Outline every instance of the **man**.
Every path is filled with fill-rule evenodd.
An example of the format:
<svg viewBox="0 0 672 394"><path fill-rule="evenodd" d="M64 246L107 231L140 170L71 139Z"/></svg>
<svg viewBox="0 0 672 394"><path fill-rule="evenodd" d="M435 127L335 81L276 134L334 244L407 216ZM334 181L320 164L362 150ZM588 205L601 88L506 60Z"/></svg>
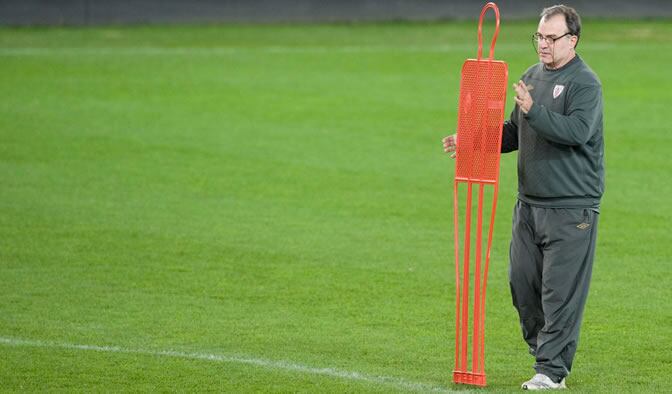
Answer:
<svg viewBox="0 0 672 394"><path fill-rule="evenodd" d="M590 281L595 249L600 200L604 190L602 90L600 80L575 52L580 37L581 25L579 16L574 9L560 4L543 10L537 31L532 37L540 62L529 68L518 83L514 83L516 105L508 121L503 126L502 153L518 150L518 200L514 210L509 275L513 303L519 314L523 337L529 346L529 351L536 359L534 376L521 387L530 390L566 388L565 377L569 374L577 347L582 316ZM458 135L444 137L444 150L454 154Z"/></svg>

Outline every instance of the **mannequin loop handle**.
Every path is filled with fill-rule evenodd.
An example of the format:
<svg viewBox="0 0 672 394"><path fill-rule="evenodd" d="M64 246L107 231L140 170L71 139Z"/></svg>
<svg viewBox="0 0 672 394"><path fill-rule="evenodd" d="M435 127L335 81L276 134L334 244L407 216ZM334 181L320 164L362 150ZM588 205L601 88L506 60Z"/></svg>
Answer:
<svg viewBox="0 0 672 394"><path fill-rule="evenodd" d="M499 10L496 4L492 2L488 2L483 8L480 15L478 29L478 50L477 59L480 60L482 59L482 51L483 47L482 38L482 30L483 20L486 13L488 9L493 9L495 15L496 21L496 25L493 37L491 43L490 47L489 60L492 61L494 57L494 53L496 41L499 33L500 23L500 17Z"/></svg>

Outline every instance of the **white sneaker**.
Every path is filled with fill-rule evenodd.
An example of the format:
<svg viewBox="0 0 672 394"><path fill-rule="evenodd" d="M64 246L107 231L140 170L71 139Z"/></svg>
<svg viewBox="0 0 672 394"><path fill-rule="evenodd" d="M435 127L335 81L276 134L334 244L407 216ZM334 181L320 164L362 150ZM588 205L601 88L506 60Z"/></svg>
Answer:
<svg viewBox="0 0 672 394"><path fill-rule="evenodd" d="M556 383L551 380L548 376L541 374L537 374L531 379L523 383L521 387L524 390L543 390L562 389L566 389L565 379L563 378L560 383Z"/></svg>

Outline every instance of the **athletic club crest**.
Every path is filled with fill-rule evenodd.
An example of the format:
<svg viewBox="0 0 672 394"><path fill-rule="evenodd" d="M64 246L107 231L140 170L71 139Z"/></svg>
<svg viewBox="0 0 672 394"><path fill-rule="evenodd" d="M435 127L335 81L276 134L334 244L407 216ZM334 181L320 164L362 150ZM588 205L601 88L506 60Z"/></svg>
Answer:
<svg viewBox="0 0 672 394"><path fill-rule="evenodd" d="M554 87L553 94L553 98L555 99L562 93L564 89L564 85L555 85Z"/></svg>

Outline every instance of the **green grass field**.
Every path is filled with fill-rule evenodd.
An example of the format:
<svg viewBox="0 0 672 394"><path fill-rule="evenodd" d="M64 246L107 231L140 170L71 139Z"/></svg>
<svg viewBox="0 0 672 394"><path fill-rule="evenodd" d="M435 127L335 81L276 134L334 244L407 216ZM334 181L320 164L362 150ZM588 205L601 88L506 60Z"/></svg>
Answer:
<svg viewBox="0 0 672 394"><path fill-rule="evenodd" d="M441 138L455 127L460 64L476 53L476 23L273 26L132 27L0 29L0 391L184 391L373 392L470 390L452 384L454 283L452 228L452 160L442 153ZM567 383L573 391L598 392L668 391L672 367L671 249L672 141L669 118L672 95L672 23L587 21L578 51L599 75L604 85L607 190L603 200L597 257L575 368ZM509 295L507 273L511 213L516 194L516 154L502 157L500 196L488 289L486 348L487 392L513 392L533 374ZM536 61L529 39L537 24L503 22L495 57L508 61L511 83ZM514 102L509 92L507 115Z"/></svg>

